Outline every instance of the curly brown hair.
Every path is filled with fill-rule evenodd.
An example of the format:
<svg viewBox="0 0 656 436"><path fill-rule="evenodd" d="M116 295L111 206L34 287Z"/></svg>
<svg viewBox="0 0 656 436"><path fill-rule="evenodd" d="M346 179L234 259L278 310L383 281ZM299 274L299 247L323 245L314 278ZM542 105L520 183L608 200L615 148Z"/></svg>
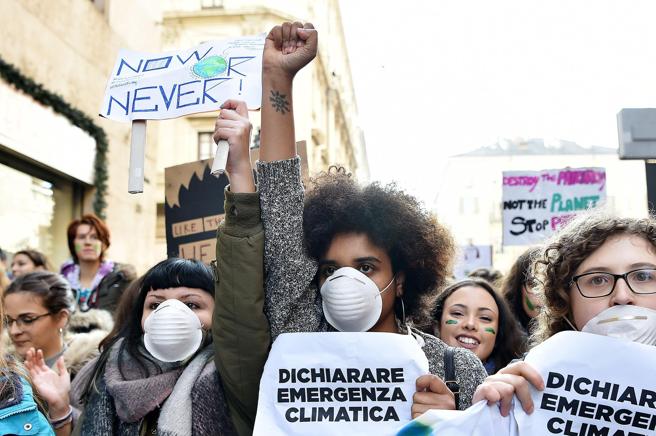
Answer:
<svg viewBox="0 0 656 436"><path fill-rule="evenodd" d="M569 223L546 244L533 265L534 274L539 280L538 284L545 296L545 304L537 319L537 327L531 338L531 342L534 346L561 331L572 330L565 318L572 319L569 291L572 279L577 269L584 260L605 243L608 238L617 235L627 235L638 236L645 239L656 249L656 221L653 217L640 219L632 218L621 218L602 211L582 214Z"/></svg>
<svg viewBox="0 0 656 436"><path fill-rule="evenodd" d="M438 289L442 288L450 276L455 252L455 245L449 230L438 222L435 216L423 208L419 201L393 184L383 185L376 183L361 186L342 170L342 169L321 174L311 181L312 188L306 196L303 219L303 227L307 251L311 257L318 260L325 255L334 237L339 234L350 233L359 233L367 235L371 242L387 252L391 260L393 272L405 272L404 294L403 298L406 317L417 325L423 325L429 321L431 304ZM396 307L397 315L401 316L400 307Z"/></svg>

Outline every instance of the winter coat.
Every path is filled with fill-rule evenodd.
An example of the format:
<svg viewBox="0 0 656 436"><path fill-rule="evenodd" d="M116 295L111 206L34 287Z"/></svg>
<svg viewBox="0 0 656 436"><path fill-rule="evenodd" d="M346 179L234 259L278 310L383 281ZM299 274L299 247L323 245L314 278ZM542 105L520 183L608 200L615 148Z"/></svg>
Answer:
<svg viewBox="0 0 656 436"><path fill-rule="evenodd" d="M0 394L0 434L5 435L15 434L18 435L54 435L54 431L45 416L40 412L34 399L33 391L31 385L22 377L12 374L9 380L0 380L0 384L2 387Z"/></svg>
<svg viewBox="0 0 656 436"><path fill-rule="evenodd" d="M221 224L217 233L215 276L215 308L213 316L212 331L215 349L215 363L223 381L224 391L233 423L239 435L248 435L252 434L257 407L259 384L270 346L269 323L264 313L263 264L264 235L260 218L259 195L255 193L232 193L226 186L225 195L225 219Z"/></svg>
<svg viewBox="0 0 656 436"><path fill-rule="evenodd" d="M136 278L136 272L133 266L128 264L113 263L112 270L106 275L102 279L92 291L89 306L93 308L106 310L113 314L117 307L120 297L129 284ZM60 273L66 278L76 266L71 260L63 264ZM79 291L72 282L71 284L75 292Z"/></svg>

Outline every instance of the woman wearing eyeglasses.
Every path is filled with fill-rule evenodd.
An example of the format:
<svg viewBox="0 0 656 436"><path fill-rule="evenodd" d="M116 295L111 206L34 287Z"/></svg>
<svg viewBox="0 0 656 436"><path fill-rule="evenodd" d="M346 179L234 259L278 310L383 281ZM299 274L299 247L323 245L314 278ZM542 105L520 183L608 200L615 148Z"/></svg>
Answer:
<svg viewBox="0 0 656 436"><path fill-rule="evenodd" d="M582 216L574 220L549 243L545 246L533 267L545 297L544 308L537 317L537 327L531 338L532 345L539 344L559 332L567 330L575 330L618 337L655 346L653 335L647 334L656 328L653 324L656 313L656 220L652 218L638 219L612 217L597 213ZM544 382L536 370L523 361L508 366L486 380L477 390L473 401L485 399L490 403L500 402L502 415L507 415L515 394L528 414L534 409L528 387L529 382L539 390L544 389ZM617 318L628 324L611 333L605 328L608 324L600 321ZM648 322L642 322L640 326L634 324L639 317L648 318Z"/></svg>
<svg viewBox="0 0 656 436"><path fill-rule="evenodd" d="M112 328L111 316L108 312L92 311L70 316L75 303L73 293L67 281L59 275L51 272L33 272L19 277L8 287L3 296L5 315L3 321L16 353L21 359L25 359L30 348L41 351L47 365L53 368L59 358L63 356L64 364L73 378L80 368L98 354L97 345Z"/></svg>

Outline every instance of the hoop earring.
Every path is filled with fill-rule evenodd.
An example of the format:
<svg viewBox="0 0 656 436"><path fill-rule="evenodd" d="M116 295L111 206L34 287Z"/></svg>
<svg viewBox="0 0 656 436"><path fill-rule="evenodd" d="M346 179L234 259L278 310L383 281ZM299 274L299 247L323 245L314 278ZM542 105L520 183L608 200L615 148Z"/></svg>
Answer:
<svg viewBox="0 0 656 436"><path fill-rule="evenodd" d="M402 308L402 314L401 325L404 326L405 326L406 322L406 317L405 312L404 301L402 296L400 296L396 298L399 299L400 299Z"/></svg>

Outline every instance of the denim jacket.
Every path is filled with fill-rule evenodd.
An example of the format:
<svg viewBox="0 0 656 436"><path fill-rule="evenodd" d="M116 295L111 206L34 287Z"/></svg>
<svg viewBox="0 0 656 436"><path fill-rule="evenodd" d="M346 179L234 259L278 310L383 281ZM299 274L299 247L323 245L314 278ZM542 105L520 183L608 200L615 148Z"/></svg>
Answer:
<svg viewBox="0 0 656 436"><path fill-rule="evenodd" d="M7 381L0 381L0 384L5 384L4 389L11 389L11 384L13 384L14 390L12 395L6 392L0 400L0 435L54 435L54 431L46 418L38 409L33 396L33 391L31 385L22 377L16 376Z"/></svg>

